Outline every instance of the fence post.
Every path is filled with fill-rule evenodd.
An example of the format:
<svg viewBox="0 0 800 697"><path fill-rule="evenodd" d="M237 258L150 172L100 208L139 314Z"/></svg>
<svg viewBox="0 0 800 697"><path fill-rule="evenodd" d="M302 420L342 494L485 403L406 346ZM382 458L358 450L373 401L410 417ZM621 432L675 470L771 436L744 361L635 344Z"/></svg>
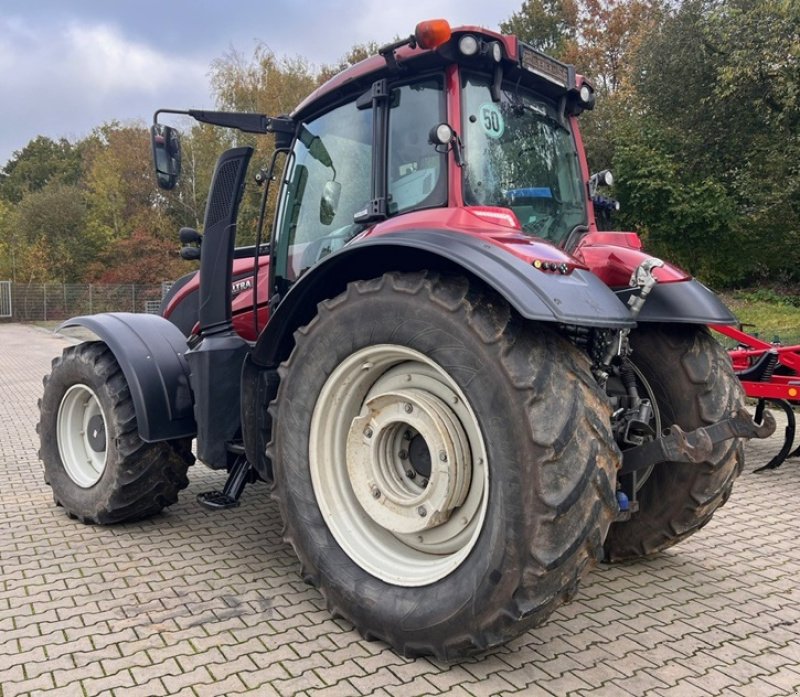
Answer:
<svg viewBox="0 0 800 697"><path fill-rule="evenodd" d="M92 285L90 282L89 287L89 314L93 314L93 310L92 289Z"/></svg>
<svg viewBox="0 0 800 697"><path fill-rule="evenodd" d="M131 312L136 312L136 299L135 288L135 284L131 284L132 298L132 305Z"/></svg>
<svg viewBox="0 0 800 697"><path fill-rule="evenodd" d="M43 290L43 321L47 321L47 299L46 282L42 284Z"/></svg>

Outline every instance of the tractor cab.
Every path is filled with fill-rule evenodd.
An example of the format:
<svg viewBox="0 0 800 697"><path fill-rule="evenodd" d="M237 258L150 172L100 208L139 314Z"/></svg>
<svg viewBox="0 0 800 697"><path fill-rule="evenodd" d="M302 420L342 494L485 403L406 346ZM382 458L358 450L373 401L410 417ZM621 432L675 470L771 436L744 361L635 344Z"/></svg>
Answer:
<svg viewBox="0 0 800 697"><path fill-rule="evenodd" d="M572 69L515 39L475 27L450 28L442 19L419 23L413 35L383 47L379 53L332 78L303 101L288 118L220 112L159 110L152 130L154 159L159 186L173 188L180 173L180 150L176 130L157 122L162 113L185 113L200 121L250 132L277 134L276 153L286 154L277 211L272 224L269 264L254 263L251 288L237 297L233 321L242 336L255 342L270 312L302 275L355 239L375 238L404 226L463 232L466 228L493 241L501 240L528 264L534 261L559 269L581 265L558 250L573 244L595 224L586 185L588 174L575 116L594 105L594 89ZM200 285L198 277L178 290L166 307L169 316ZM220 287L243 281L242 263L231 277L214 281ZM183 250L188 259L198 257L199 249ZM266 180L276 178L274 157ZM269 273L269 283L256 276Z"/></svg>

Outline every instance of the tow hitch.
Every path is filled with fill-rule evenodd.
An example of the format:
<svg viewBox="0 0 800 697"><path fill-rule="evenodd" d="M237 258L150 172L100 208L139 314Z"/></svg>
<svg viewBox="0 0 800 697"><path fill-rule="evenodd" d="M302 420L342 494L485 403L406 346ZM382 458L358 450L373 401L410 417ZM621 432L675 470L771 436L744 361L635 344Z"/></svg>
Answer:
<svg viewBox="0 0 800 697"><path fill-rule="evenodd" d="M733 438L766 438L773 434L776 428L776 421L770 412L764 410L762 423L756 423L745 408L740 408L737 413L726 419L706 427L701 427L686 433L677 424L665 430L661 437L623 452L623 464L617 474L627 474L663 462L675 462L698 463L708 460L711 456L714 445Z"/></svg>

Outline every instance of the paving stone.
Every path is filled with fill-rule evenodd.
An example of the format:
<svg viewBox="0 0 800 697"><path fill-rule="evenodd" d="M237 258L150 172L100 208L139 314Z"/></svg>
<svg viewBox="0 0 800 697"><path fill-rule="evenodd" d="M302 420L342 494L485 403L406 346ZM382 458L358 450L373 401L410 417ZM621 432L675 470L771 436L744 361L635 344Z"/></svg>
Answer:
<svg viewBox="0 0 800 697"><path fill-rule="evenodd" d="M584 582L573 603L558 609L548 622L486 656L449 666L425 659L402 659L380 642L364 642L346 621L329 618L320 593L302 583L293 551L282 540L280 516L266 486L247 487L240 508L212 515L196 505L196 493L223 487L225 475L198 465L190 469L190 486L168 511L150 520L107 528L76 523L54 506L37 457L36 402L51 359L68 343L37 328L4 324L0 326L0 501L5 515L0 521L0 681L3 697L33 693L55 697L70 693L117 697L226 694L401 697L442 693L456 696L541 694L545 695L691 697L790 694L800 690L800 548L796 544L796 501L800 494L800 468L792 460L776 471L754 476L750 470L767 461L778 448L779 438L747 444L747 464L728 502L702 531L655 558L618 565L600 565ZM777 413L779 435L786 421Z"/></svg>

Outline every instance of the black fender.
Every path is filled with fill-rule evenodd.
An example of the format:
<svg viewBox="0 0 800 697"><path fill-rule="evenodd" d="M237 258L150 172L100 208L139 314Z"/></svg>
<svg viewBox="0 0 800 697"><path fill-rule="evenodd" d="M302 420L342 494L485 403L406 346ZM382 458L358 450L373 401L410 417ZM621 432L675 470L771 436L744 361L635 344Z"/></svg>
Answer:
<svg viewBox="0 0 800 697"><path fill-rule="evenodd" d="M274 366L287 357L293 345L292 332L312 319L319 302L343 292L348 282L376 277L389 271L412 271L428 269L474 276L503 296L520 315L526 319L580 326L616 329L635 326L628 309L602 281L589 271L578 269L565 275L540 271L497 245L473 236L439 230L415 230L394 233L353 243L327 257L304 274L292 287L277 307L253 351L253 361L262 366Z"/></svg>
<svg viewBox="0 0 800 697"><path fill-rule="evenodd" d="M692 324L710 324L733 325L737 324L737 319L715 293L694 278L684 281L662 283L654 286L647 298L637 319L638 322L651 322L668 323L672 322ZM615 292L621 301L627 304L628 299L635 289L625 288Z"/></svg>
<svg viewBox="0 0 800 697"><path fill-rule="evenodd" d="M192 290L172 311L169 316L165 315L166 310L173 297L200 272L195 270L177 279L163 298L159 310L159 314L167 319L179 328L185 337L190 336L198 320L199 312L199 287Z"/></svg>
<svg viewBox="0 0 800 697"><path fill-rule="evenodd" d="M141 439L151 442L196 436L196 425L193 410L193 398L189 378L189 367L184 356L187 349L186 338L174 324L158 315L126 313L103 313L94 315L75 317L61 324L56 331L69 335L76 333L68 330L80 327L90 331L94 338L105 342L114 355L124 374L131 394ZM81 332L79 338L85 339L85 332Z"/></svg>

